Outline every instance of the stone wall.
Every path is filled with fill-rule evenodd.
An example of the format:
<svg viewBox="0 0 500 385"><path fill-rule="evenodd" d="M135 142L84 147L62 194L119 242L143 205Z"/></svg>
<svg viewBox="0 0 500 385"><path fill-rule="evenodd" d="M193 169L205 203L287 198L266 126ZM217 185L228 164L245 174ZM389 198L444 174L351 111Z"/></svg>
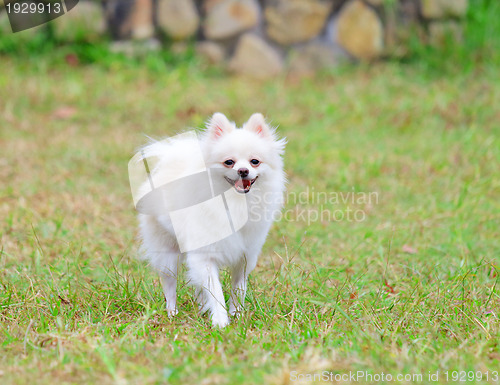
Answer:
<svg viewBox="0 0 500 385"><path fill-rule="evenodd" d="M461 21L466 13L468 0L105 0L101 1L81 0L78 6L66 15L52 22L57 35L68 40L80 38L95 39L108 31L114 40L113 49L128 52L134 47L141 46L150 49L161 49L162 41L195 41L197 52L210 63L223 66L230 71L258 77L270 77L286 71L302 74L333 66L343 60L368 61L395 55L400 56L406 53L409 39L414 38L433 44L440 44L448 38L461 39Z"/></svg>

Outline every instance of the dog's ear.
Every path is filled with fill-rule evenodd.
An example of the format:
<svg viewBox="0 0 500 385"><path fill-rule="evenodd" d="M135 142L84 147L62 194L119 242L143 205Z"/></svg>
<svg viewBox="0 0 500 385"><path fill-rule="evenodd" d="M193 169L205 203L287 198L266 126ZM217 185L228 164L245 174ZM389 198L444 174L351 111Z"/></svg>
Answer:
<svg viewBox="0 0 500 385"><path fill-rule="evenodd" d="M265 120L264 116L260 113L254 113L244 125L244 129L252 131L264 137L268 137L272 134L270 129Z"/></svg>
<svg viewBox="0 0 500 385"><path fill-rule="evenodd" d="M234 128L234 124L229 121L225 115L219 112L215 112L207 124L207 127L209 135L212 139L218 138L227 133L232 131Z"/></svg>

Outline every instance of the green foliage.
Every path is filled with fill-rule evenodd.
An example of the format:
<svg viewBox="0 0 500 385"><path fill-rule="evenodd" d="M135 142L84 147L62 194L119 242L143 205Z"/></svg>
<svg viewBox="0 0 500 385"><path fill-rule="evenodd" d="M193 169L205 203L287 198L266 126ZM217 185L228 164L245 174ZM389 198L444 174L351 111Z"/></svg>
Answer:
<svg viewBox="0 0 500 385"><path fill-rule="evenodd" d="M154 72L163 71L180 65L184 66L199 65L195 57L193 48L190 44L180 53L173 49L174 43L169 41L166 36L162 36L165 46L161 50L128 57L122 54L112 52L108 38L103 37L102 41L95 43L89 43L82 38L77 42L71 44L57 39L52 31L53 25L49 23L37 29L38 33L31 30L25 31L15 34L11 33L4 13L0 28L0 56L4 55L23 57L29 60L43 55L47 56L55 62L62 61L66 55L75 55L80 64L98 64L113 70L124 67L145 66ZM414 62L426 69L440 73L458 70L463 71L470 71L490 65L500 65L500 2L496 0L470 0L466 18L461 22L464 30L463 39L457 41L455 36L449 35L442 44L435 46L425 44L418 38L415 32L408 42L409 56L403 58L404 62ZM387 0L386 5L390 7L394 6L396 0Z"/></svg>
<svg viewBox="0 0 500 385"><path fill-rule="evenodd" d="M496 0L470 0L465 20L460 22L463 27L463 38L458 40L450 33L441 45L434 46L423 44L415 36L410 42L411 61L417 63L423 67L435 71L443 72L458 71L473 71L488 66L500 66L500 17L500 3Z"/></svg>
<svg viewBox="0 0 500 385"><path fill-rule="evenodd" d="M153 73L162 72L180 66L187 67L198 64L192 44L188 42L179 50L172 49L173 42L165 40L163 48L159 50L146 50L141 41L130 43L129 53L116 52L112 48L112 43L106 35L99 42L89 42L82 38L75 42L71 43L57 38L54 33L52 24L50 22L35 29L28 30L13 34L10 30L7 19L4 17L0 23L6 24L0 28L0 57L17 57L30 62L43 57L45 62L51 65L60 65L63 61L74 66L96 64L110 70L117 70L121 68L135 68L139 66L148 68Z"/></svg>
<svg viewBox="0 0 500 385"><path fill-rule="evenodd" d="M0 17L4 16L2 20L3 24L3 28L0 29L0 55L18 55L35 57L41 55L50 53L53 48L54 50L54 41L52 35L51 30L45 26L40 27L35 30L28 30L13 34L10 30L10 26L7 25L7 19L4 14L0 14Z"/></svg>

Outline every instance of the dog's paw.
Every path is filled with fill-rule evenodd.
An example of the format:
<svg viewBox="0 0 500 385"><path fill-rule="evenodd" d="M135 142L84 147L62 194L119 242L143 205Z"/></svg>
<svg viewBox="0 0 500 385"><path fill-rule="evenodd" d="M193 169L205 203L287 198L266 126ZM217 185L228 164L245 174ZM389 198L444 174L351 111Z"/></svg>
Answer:
<svg viewBox="0 0 500 385"><path fill-rule="evenodd" d="M238 318L240 317L243 310L242 308L238 307L239 308L234 307L230 307L229 314L233 317Z"/></svg>
<svg viewBox="0 0 500 385"><path fill-rule="evenodd" d="M167 308L166 311L167 309L167 314L169 318L171 318L177 315L178 313L178 309L176 308L171 309Z"/></svg>
<svg viewBox="0 0 500 385"><path fill-rule="evenodd" d="M229 323L229 319L227 315L228 314L216 314L212 315L212 326L215 327L223 328L227 326Z"/></svg>
<svg viewBox="0 0 500 385"><path fill-rule="evenodd" d="M239 319L241 317L242 313L242 311L238 310L235 311L230 313L230 316L236 319Z"/></svg>

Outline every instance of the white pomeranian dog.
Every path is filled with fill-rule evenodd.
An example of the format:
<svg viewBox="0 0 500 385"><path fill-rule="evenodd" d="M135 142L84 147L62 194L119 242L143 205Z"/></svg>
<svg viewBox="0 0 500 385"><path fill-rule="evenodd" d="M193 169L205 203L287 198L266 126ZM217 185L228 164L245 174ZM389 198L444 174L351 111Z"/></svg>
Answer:
<svg viewBox="0 0 500 385"><path fill-rule="evenodd" d="M144 198L135 203L139 212L140 234L142 241L142 256L159 272L166 301L166 308L170 316L177 314L176 291L179 264L186 263L189 282L195 287L197 299L202 314L209 310L213 326L223 327L230 323L219 276L220 269L228 268L232 276L232 286L229 302L229 314L236 315L243 309L249 273L255 268L261 250L273 221L282 207L285 184L282 155L286 141L278 138L275 130L268 125L260 113L254 113L242 128L238 128L221 113L215 113L207 124L207 129L199 135L182 134L164 141L151 143L143 148L134 164L144 163L148 178L139 188L139 195Z"/></svg>

